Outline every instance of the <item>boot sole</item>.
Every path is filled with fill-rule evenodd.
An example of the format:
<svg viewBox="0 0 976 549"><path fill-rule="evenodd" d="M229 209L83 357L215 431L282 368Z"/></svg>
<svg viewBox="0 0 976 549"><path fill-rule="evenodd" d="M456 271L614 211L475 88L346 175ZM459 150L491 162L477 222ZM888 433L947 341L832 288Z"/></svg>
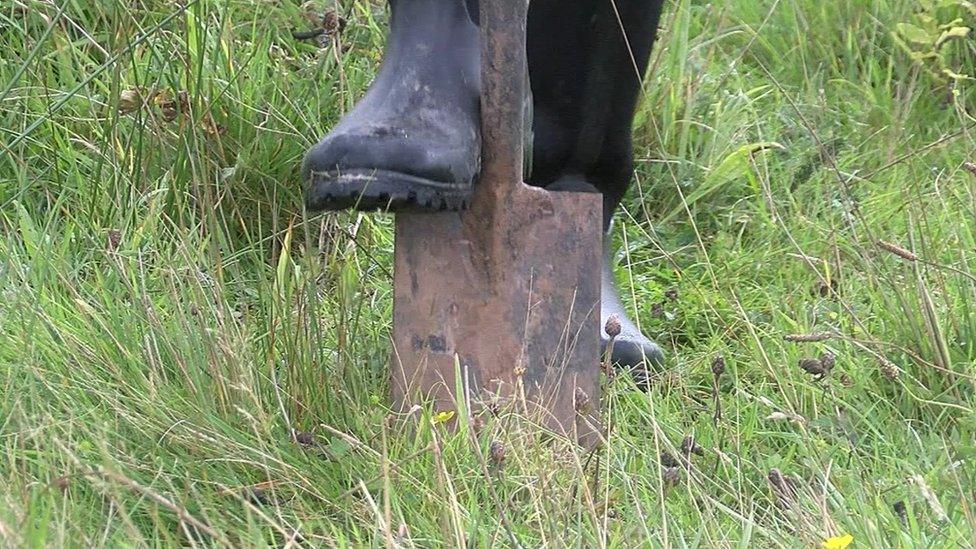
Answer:
<svg viewBox="0 0 976 549"><path fill-rule="evenodd" d="M377 211L394 212L425 212L454 211L466 209L469 203L472 191L472 184L459 185L440 182L397 172L382 170L345 170L329 172L312 172L305 196L306 206L310 211L351 209L367 212Z"/></svg>

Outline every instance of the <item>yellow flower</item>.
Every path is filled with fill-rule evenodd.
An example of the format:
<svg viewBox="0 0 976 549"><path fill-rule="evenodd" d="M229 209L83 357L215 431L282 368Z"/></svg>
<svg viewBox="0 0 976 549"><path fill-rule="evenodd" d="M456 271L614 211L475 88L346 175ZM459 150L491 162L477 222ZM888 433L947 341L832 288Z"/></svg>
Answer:
<svg viewBox="0 0 976 549"><path fill-rule="evenodd" d="M822 544L823 549L846 549L853 541L853 535L847 534L842 536L827 538Z"/></svg>
<svg viewBox="0 0 976 549"><path fill-rule="evenodd" d="M436 413L432 419L432 423L436 425L446 423L453 419L455 415L455 411L451 410L452 411L444 411Z"/></svg>

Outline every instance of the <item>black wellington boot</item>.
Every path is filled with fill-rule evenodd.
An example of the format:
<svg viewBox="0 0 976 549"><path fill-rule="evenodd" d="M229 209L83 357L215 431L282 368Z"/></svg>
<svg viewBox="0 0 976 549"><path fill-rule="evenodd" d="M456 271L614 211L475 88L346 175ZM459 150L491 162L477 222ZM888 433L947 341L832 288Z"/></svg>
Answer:
<svg viewBox="0 0 976 549"><path fill-rule="evenodd" d="M620 332L613 340L611 362L619 368L631 372L638 387L646 389L649 383L648 376L650 372L664 364L664 354L658 345L642 334L635 324L630 318L620 298L614 279L611 250L608 233L605 237L604 252L604 260L601 272L601 352L605 354L611 341L604 329L610 316L615 315L620 324ZM586 182L580 174L563 177L546 187L549 191L589 192L600 193L595 186Z"/></svg>
<svg viewBox="0 0 976 549"><path fill-rule="evenodd" d="M366 94L323 140L307 153L303 166L307 207L311 210L334 210L352 208L363 210L387 209L393 211L459 209L467 204L480 164L480 45L479 30L470 14L465 0L391 0L391 29L382 66Z"/></svg>
<svg viewBox="0 0 976 549"><path fill-rule="evenodd" d="M616 315L620 323L621 331L613 340L611 361L619 367L630 371L638 387L646 390L650 384L649 375L653 370L663 366L665 359L664 354L658 345L642 334L628 315L617 290L612 269L609 245L605 243L605 259L602 270L601 281L601 321L604 328L611 315ZM601 328L601 349L605 351L610 342L608 334Z"/></svg>
<svg viewBox="0 0 976 549"><path fill-rule="evenodd" d="M571 4L561 0L533 0L530 5L528 28L528 60L534 105L534 164L530 183L550 189L601 192L604 199L604 230L609 230L610 221L631 183L634 170L631 127L641 86L641 78L646 70L664 0L575 0ZM632 371L639 387L646 388L648 371L663 364L664 356L660 348L640 332L625 310L614 283L609 250L605 247L602 281L601 317L604 325L611 314L617 314L621 324L621 333L615 338L611 360L621 369ZM601 329L604 348L609 339Z"/></svg>

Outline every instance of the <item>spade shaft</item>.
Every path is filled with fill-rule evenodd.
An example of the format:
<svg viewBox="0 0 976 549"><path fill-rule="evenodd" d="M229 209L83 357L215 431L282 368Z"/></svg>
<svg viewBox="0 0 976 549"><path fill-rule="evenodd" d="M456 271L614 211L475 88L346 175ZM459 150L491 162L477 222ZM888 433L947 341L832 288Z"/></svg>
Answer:
<svg viewBox="0 0 976 549"><path fill-rule="evenodd" d="M395 403L402 409L429 402L438 411L469 407L475 413L484 403L509 404L561 434L577 437L586 444L597 441L599 388L599 322L602 200L598 194L556 193L525 185L522 180L525 88L527 84L525 52L527 0L482 0L480 18L482 29L482 166L470 208L462 212L402 213L396 216L392 390Z"/></svg>
<svg viewBox="0 0 976 549"><path fill-rule="evenodd" d="M524 105L527 69L526 64L526 32L527 0L489 0L480 3L480 18L482 37L482 86L481 109L482 153L481 178L493 180L494 184L486 188L491 194L500 196L513 191L520 185L523 173L524 143Z"/></svg>

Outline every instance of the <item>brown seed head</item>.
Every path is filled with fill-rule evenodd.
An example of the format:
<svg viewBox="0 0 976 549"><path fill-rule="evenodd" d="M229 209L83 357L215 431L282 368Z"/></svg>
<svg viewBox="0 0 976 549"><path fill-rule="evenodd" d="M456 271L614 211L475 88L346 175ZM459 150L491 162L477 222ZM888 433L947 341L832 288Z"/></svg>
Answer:
<svg viewBox="0 0 976 549"><path fill-rule="evenodd" d="M682 453L686 456L693 454L700 456L704 456L704 450L701 446L697 444L693 436L689 435L683 438L681 446Z"/></svg>
<svg viewBox="0 0 976 549"><path fill-rule="evenodd" d="M677 288L672 287L667 290L664 294L666 298L670 300L675 301L678 299L679 295Z"/></svg>
<svg viewBox="0 0 976 549"><path fill-rule="evenodd" d="M183 113L189 112L190 108L189 97L187 90L180 90L177 94L177 102L180 109Z"/></svg>
<svg viewBox="0 0 976 549"><path fill-rule="evenodd" d="M504 462L506 458L506 448L503 442L496 440L491 442L489 449L489 456L493 465L497 466L501 466Z"/></svg>
<svg viewBox="0 0 976 549"><path fill-rule="evenodd" d="M800 359L799 363L799 367L806 372L812 375L819 376L823 376L826 372L819 358L805 357Z"/></svg>
<svg viewBox="0 0 976 549"><path fill-rule="evenodd" d="M615 314L611 314L607 319L604 328L605 333L611 338L614 338L620 335L622 329L620 320L619 315Z"/></svg>
<svg viewBox="0 0 976 549"><path fill-rule="evenodd" d="M846 388L851 388L854 384L853 380L846 374L843 372L839 372L838 378L842 386Z"/></svg>
<svg viewBox="0 0 976 549"><path fill-rule="evenodd" d="M678 467L681 463L676 459L670 453L666 452L661 452L659 459L660 464L665 467Z"/></svg>
<svg viewBox="0 0 976 549"><path fill-rule="evenodd" d="M133 112L141 108L143 101L139 90L135 89L128 89L120 92L118 109L120 113L125 114Z"/></svg>
<svg viewBox="0 0 976 549"><path fill-rule="evenodd" d="M669 487L676 485L680 482L681 478L681 469L676 466L671 467L666 467L662 473L662 477L665 485Z"/></svg>
<svg viewBox="0 0 976 549"><path fill-rule="evenodd" d="M716 356L713 360L711 366L711 370L714 376L717 377L723 375L726 369L726 364L725 360L723 356Z"/></svg>
<svg viewBox="0 0 976 549"><path fill-rule="evenodd" d="M215 137L226 133L227 127L217 122L210 113L206 113L201 121L201 126L205 134L211 137Z"/></svg>
<svg viewBox="0 0 976 549"><path fill-rule="evenodd" d="M155 94L154 101L160 111L161 118L166 122L173 122L179 115L180 110L178 101L172 97L170 93L166 91L160 91Z"/></svg>
<svg viewBox="0 0 976 549"><path fill-rule="evenodd" d="M905 524L908 522L908 518L907 509L904 501L900 500L895 502L892 507L895 513L903 524Z"/></svg>
<svg viewBox="0 0 976 549"><path fill-rule="evenodd" d="M767 478L773 489L774 494L780 499L781 503L788 505L796 499L797 492L793 482L788 479L778 469L774 468L769 471Z"/></svg>
<svg viewBox="0 0 976 549"><path fill-rule="evenodd" d="M879 247L891 253L909 261L918 261L918 256L913 252L895 244L887 242L882 240L878 240L877 243Z"/></svg>
<svg viewBox="0 0 976 549"><path fill-rule="evenodd" d="M574 398L575 410L579 413L584 413L589 411L591 403L589 396L581 387L577 387L575 391Z"/></svg>
<svg viewBox="0 0 976 549"><path fill-rule="evenodd" d="M335 12L334 9L326 12L322 18L321 25L327 35L336 35L341 33L345 28L346 24L346 20Z"/></svg>
<svg viewBox="0 0 976 549"><path fill-rule="evenodd" d="M879 368L882 374L886 378L891 381L895 381L900 376L900 371L898 367L893 363L887 359L882 357L880 360L880 364Z"/></svg>
<svg viewBox="0 0 976 549"><path fill-rule="evenodd" d="M122 239L122 232L116 229L112 229L108 231L107 238L107 251L113 252L117 250L120 244Z"/></svg>
<svg viewBox="0 0 976 549"><path fill-rule="evenodd" d="M314 434L307 432L300 432L296 431L295 435L295 439L298 444L305 446L311 446L315 444L316 440Z"/></svg>
<svg viewBox="0 0 976 549"><path fill-rule="evenodd" d="M67 490L70 485L68 476L61 476L56 478L51 481L51 486L63 492Z"/></svg>
<svg viewBox="0 0 976 549"><path fill-rule="evenodd" d="M486 403L486 408L492 416L498 416L501 411L501 402L496 398L492 398Z"/></svg>

